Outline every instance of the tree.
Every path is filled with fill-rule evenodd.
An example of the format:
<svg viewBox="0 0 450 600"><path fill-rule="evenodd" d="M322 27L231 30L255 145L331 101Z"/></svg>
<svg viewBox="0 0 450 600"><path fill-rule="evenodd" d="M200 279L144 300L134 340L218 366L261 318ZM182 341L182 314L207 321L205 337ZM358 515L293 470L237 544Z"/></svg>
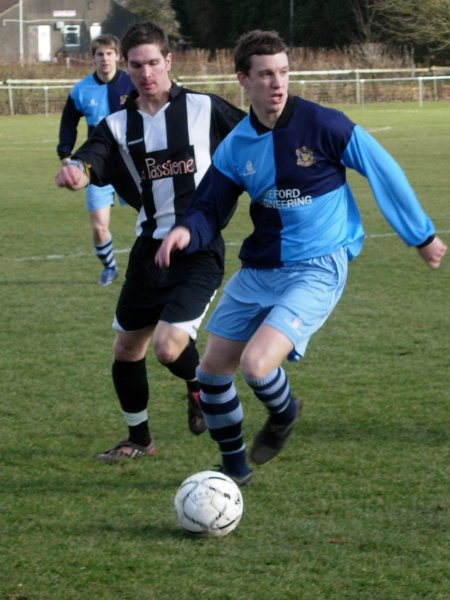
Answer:
<svg viewBox="0 0 450 600"><path fill-rule="evenodd" d="M189 40L193 46L212 49L233 47L236 41L243 32L256 28L277 30L291 45L316 48L341 48L351 45L370 45L385 44L388 50L408 49L408 54L428 54L450 47L450 0L172 0L172 5L181 24L182 35ZM132 0L145 5L145 0ZM293 19L289 17L293 7Z"/></svg>
<svg viewBox="0 0 450 600"><path fill-rule="evenodd" d="M380 41L380 23L379 19L380 15L378 9L378 4L377 0L349 0L348 4L353 17L355 27L352 36L354 42L365 43L374 43Z"/></svg>
<svg viewBox="0 0 450 600"><path fill-rule="evenodd" d="M149 3L148 0L119 0L118 3L125 7L135 16L138 21L149 20L154 22L163 27L170 37L177 39L179 36L179 23L176 17L176 13L172 6L171 0L153 0Z"/></svg>
<svg viewBox="0 0 450 600"><path fill-rule="evenodd" d="M253 0L243 0L233 3L235 6L232 23L233 27L233 43L245 32L252 29L275 30L288 42L290 41L291 24L290 21L290 0L260 0L256 2ZM294 5L298 0L294 0Z"/></svg>
<svg viewBox="0 0 450 600"><path fill-rule="evenodd" d="M230 13L229 0L216 0L212 2L209 0L192 0L188 3L191 8L189 15L189 21L194 45L203 48L207 48L213 51L228 45L226 41L227 33L229 29L225 24L229 23Z"/></svg>
<svg viewBox="0 0 450 600"><path fill-rule="evenodd" d="M294 17L293 40L295 46L311 47L336 48L349 43L355 29L355 25L348 1L336 0L296 0L294 4Z"/></svg>
<svg viewBox="0 0 450 600"><path fill-rule="evenodd" d="M377 0L377 10L383 21L384 34L393 42L410 44L415 47L422 46L435 50L442 50L450 47L450 0Z"/></svg>
<svg viewBox="0 0 450 600"><path fill-rule="evenodd" d="M276 30L287 40L289 35L289 0L173 0L172 4L181 23L181 33L195 46L212 50L219 48L230 48L234 46L238 38L245 32L254 28Z"/></svg>
<svg viewBox="0 0 450 600"><path fill-rule="evenodd" d="M383 42L391 46L406 46L414 53L420 51L428 53L445 49L450 47L450 0L349 0L356 26L357 41L362 43L375 42Z"/></svg>

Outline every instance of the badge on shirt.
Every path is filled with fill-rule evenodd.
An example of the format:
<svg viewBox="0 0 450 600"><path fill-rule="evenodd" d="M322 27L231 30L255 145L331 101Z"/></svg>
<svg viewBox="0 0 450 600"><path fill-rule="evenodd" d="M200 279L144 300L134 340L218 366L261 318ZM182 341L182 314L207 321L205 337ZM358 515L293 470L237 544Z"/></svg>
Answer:
<svg viewBox="0 0 450 600"><path fill-rule="evenodd" d="M316 163L316 159L314 154L314 150L306 146L302 146L302 147L296 150L297 161L297 165L303 167L307 167L311 166Z"/></svg>

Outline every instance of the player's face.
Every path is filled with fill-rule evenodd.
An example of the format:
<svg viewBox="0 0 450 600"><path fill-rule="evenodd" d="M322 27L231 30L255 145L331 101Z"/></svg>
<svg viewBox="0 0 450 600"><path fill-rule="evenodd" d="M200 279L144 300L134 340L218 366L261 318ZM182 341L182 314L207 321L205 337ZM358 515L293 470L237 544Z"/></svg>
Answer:
<svg viewBox="0 0 450 600"><path fill-rule="evenodd" d="M152 44L143 44L130 49L128 53L127 66L130 77L139 95L140 100L152 103L166 101L167 93L171 86L169 74L171 67L171 61L172 57L170 53L164 58L158 45Z"/></svg>
<svg viewBox="0 0 450 600"><path fill-rule="evenodd" d="M247 92L253 108L256 114L263 122L268 120L273 123L280 115L286 103L288 94L289 72L289 66L287 54L283 52L273 55L253 55L251 59L251 67L247 76L243 72L238 73L238 78L241 84Z"/></svg>
<svg viewBox="0 0 450 600"><path fill-rule="evenodd" d="M112 79L116 73L118 63L120 59L120 56L115 49L104 45L101 45L97 47L93 58L97 74L102 81L108 81Z"/></svg>

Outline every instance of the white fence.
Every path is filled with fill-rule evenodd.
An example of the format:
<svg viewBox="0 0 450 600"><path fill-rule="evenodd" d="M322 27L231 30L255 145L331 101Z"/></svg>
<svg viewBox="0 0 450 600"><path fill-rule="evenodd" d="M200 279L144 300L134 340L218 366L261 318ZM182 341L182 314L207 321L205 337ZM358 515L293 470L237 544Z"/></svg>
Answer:
<svg viewBox="0 0 450 600"><path fill-rule="evenodd" d="M430 69L360 69L317 71L290 71L290 91L313 101L335 104L356 104L362 106L367 103L377 102L410 101L417 102L421 108L426 100L450 100L450 68L435 67ZM244 108L246 102L243 89L238 85L235 75L226 76L222 75L212 76L190 77L180 77L178 82L187 87L194 89L202 88L209 91L217 91L213 87L221 87L221 95L229 99L230 89L234 89L234 96L231 100Z"/></svg>
<svg viewBox="0 0 450 600"><path fill-rule="evenodd" d="M45 116L55 112L61 112L69 92L75 80L69 84L61 85L57 83L53 84L43 85L39 83L20 82L11 80L4 84L0 82L0 115L33 114L45 114Z"/></svg>
<svg viewBox="0 0 450 600"><path fill-rule="evenodd" d="M425 101L438 100L450 100L450 72L440 75L425 69L415 70L412 76L411 70L401 69L396 71L388 70L303 71L290 71L290 91L308 99L325 104L356 104L362 106L368 103L383 102L417 102L421 108ZM70 89L77 80L11 80L0 82L0 115L31 114L51 114L61 112ZM247 100L234 75L225 75L190 77L178 77L177 82L185 87L216 93L236 104L245 107Z"/></svg>

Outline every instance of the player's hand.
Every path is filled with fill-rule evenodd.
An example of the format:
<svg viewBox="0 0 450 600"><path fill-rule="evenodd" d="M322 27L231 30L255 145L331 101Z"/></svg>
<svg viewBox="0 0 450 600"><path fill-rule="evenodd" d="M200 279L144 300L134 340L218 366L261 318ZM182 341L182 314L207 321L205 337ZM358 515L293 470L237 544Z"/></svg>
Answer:
<svg viewBox="0 0 450 600"><path fill-rule="evenodd" d="M62 167L58 172L55 177L55 182L58 187L64 187L70 190L77 190L81 189L85 187L89 184L89 180L86 174L80 169L74 165L68 165Z"/></svg>
<svg viewBox="0 0 450 600"><path fill-rule="evenodd" d="M448 250L447 246L440 238L436 236L431 243L421 248L418 248L418 252L429 267L435 269L439 268L442 259Z"/></svg>
<svg viewBox="0 0 450 600"><path fill-rule="evenodd" d="M161 244L155 255L155 263L161 267L170 267L170 255L175 250L181 250L187 247L189 244L191 237L190 231L185 227L179 226L171 230Z"/></svg>

